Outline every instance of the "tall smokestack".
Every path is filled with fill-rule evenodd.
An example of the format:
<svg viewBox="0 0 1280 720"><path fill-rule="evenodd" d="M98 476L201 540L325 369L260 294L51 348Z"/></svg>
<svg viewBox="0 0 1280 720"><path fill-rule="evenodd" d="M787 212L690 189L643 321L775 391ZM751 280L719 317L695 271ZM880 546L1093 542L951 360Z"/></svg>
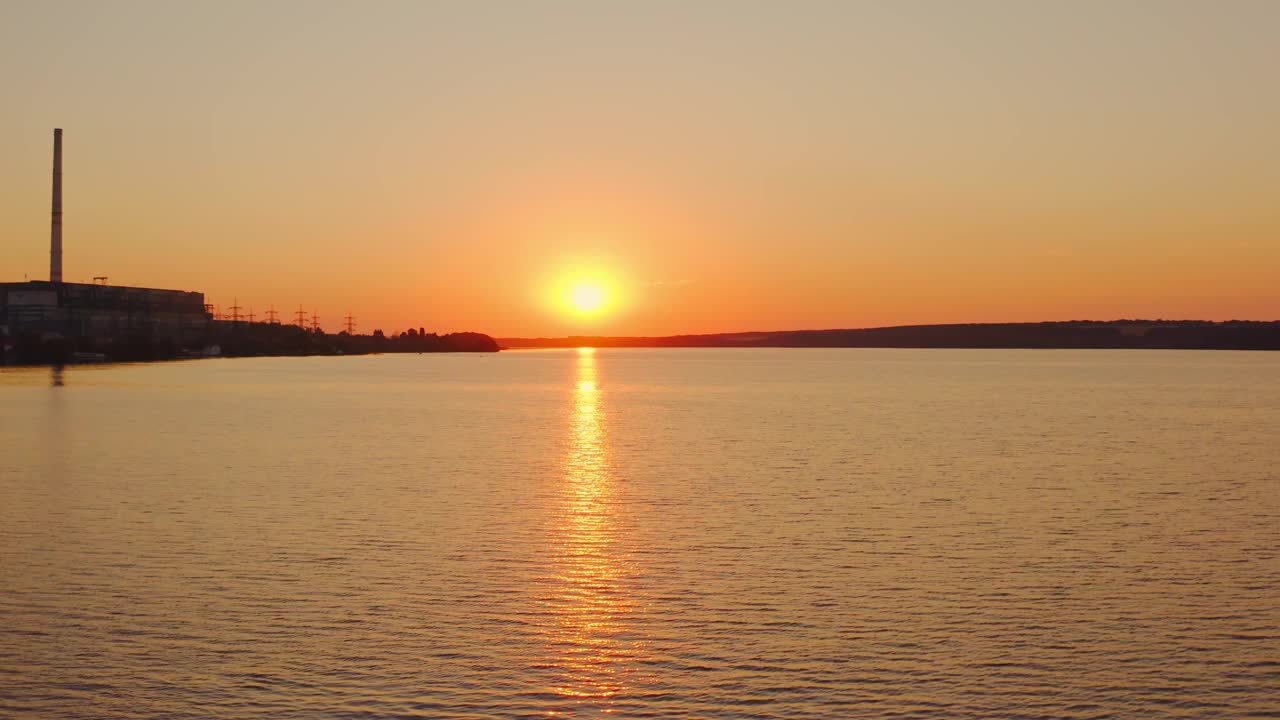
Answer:
<svg viewBox="0 0 1280 720"><path fill-rule="evenodd" d="M62 282L62 128L54 129L54 149L52 193L51 241L50 260L50 282Z"/></svg>

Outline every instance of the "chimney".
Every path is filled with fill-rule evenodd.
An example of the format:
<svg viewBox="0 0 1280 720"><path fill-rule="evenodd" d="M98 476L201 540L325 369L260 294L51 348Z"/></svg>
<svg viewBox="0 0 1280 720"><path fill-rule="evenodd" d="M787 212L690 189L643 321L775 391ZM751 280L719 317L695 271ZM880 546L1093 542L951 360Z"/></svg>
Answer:
<svg viewBox="0 0 1280 720"><path fill-rule="evenodd" d="M54 151L52 193L51 241L50 258L50 282L62 282L62 129L58 128L54 130Z"/></svg>

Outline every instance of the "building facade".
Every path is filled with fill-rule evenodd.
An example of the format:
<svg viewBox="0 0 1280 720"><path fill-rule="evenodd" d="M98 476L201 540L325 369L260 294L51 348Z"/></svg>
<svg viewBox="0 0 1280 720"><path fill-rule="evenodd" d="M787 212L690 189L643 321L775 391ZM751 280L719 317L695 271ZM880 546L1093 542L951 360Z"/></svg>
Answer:
<svg viewBox="0 0 1280 720"><path fill-rule="evenodd" d="M41 281L0 283L0 323L11 337L30 335L87 338L108 345L119 338L141 335L165 339L179 345L198 344L207 334L212 318L206 310L203 293L158 289L90 284Z"/></svg>

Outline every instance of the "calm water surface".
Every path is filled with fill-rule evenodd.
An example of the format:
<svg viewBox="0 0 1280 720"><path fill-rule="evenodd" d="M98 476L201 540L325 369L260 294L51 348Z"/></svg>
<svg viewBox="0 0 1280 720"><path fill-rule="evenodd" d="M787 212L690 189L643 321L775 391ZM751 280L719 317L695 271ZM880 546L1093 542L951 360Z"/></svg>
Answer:
<svg viewBox="0 0 1280 720"><path fill-rule="evenodd" d="M23 718L1079 718L1280 718L1280 355L1214 352L806 350L606 350L302 359L279 358L0 371L0 716Z"/></svg>

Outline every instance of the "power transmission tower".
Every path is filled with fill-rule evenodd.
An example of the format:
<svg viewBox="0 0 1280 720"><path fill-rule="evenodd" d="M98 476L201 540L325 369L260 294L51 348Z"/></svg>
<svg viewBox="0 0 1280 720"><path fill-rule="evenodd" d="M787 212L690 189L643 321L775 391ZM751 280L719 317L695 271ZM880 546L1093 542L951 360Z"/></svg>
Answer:
<svg viewBox="0 0 1280 720"><path fill-rule="evenodd" d="M239 312L242 308L238 304L238 298L233 298L233 305L228 308L232 311L231 318L233 322L239 322L241 318Z"/></svg>
<svg viewBox="0 0 1280 720"><path fill-rule="evenodd" d="M312 315L312 331L316 333L320 333L320 329L318 323L319 318L313 310Z"/></svg>
<svg viewBox="0 0 1280 720"><path fill-rule="evenodd" d="M247 317L249 323L254 323L255 319L255 314L252 307L250 307Z"/></svg>
<svg viewBox="0 0 1280 720"><path fill-rule="evenodd" d="M267 322L273 324L279 324L278 314L274 307L273 303L270 308L267 312Z"/></svg>
<svg viewBox="0 0 1280 720"><path fill-rule="evenodd" d="M296 324L300 327L304 329L306 328L306 313L301 304L298 310L294 313L296 320Z"/></svg>
<svg viewBox="0 0 1280 720"><path fill-rule="evenodd" d="M355 324L354 322L355 318L349 313L345 317L345 325L348 335L354 335L354 330Z"/></svg>

